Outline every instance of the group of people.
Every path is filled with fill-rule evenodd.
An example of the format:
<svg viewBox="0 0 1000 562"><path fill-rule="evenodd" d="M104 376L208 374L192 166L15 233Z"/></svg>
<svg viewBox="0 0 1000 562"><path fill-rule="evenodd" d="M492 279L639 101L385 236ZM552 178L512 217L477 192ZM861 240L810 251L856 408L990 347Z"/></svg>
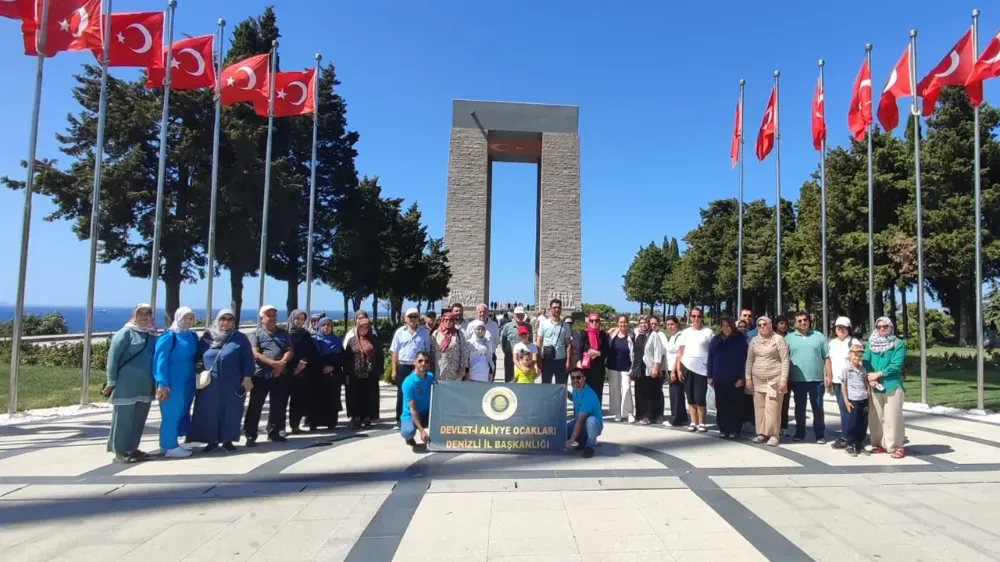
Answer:
<svg viewBox="0 0 1000 562"><path fill-rule="evenodd" d="M233 311L224 308L199 338L193 330L197 318L188 306L177 309L171 327L159 335L154 327L152 307L139 303L127 324L112 337L107 362L107 381L102 391L113 406L112 425L107 447L118 463L135 463L153 456L138 448L153 398L158 401L161 417L159 436L160 455L172 458L191 456L193 450L180 445L180 437L189 443L206 443L200 451L209 453L221 448L233 452L242 430L247 448L257 445L260 418L266 400L270 404L266 431L269 441L287 441L287 431L301 434L303 422L312 430L336 427L342 410L341 391L345 390L347 415L353 428L370 427L379 412L378 382L384 369L382 348L366 315L359 317L350 336L343 341L334 333L332 320L318 317L314 325L309 323L305 313L297 309L288 316L287 328L278 327L276 307L266 305L259 310L259 325L250 337L240 331ZM246 394L251 396L245 410Z"/></svg>

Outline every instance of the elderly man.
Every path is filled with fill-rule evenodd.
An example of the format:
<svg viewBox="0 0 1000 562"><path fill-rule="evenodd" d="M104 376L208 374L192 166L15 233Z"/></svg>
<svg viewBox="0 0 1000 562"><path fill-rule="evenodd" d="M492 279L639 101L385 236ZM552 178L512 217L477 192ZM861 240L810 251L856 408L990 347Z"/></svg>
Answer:
<svg viewBox="0 0 1000 562"><path fill-rule="evenodd" d="M287 440L284 434L288 396L288 374L286 368L292 356L292 349L288 331L277 326L277 311L274 306L266 305L259 310L260 324L250 338L256 368L253 374L253 388L244 421L244 431L247 447L254 447L257 441L260 418L265 401L270 394L270 406L266 430L270 441L282 442Z"/></svg>
<svg viewBox="0 0 1000 562"><path fill-rule="evenodd" d="M417 355L421 352L429 354L431 350L431 333L423 326L419 325L419 311L415 308L408 308L405 313L405 324L396 330L390 345L392 379L397 388L396 403L396 424L400 424L400 417L403 410L403 396L401 390L402 382L414 371Z"/></svg>
<svg viewBox="0 0 1000 562"><path fill-rule="evenodd" d="M802 441L806 435L806 411L807 399L811 406L816 443L825 444L825 421L823 403L825 390L831 390L832 384L831 362L829 356L829 345L824 335L812 329L809 316L804 312L797 312L794 318L796 331L786 334L785 339L789 350L790 372L789 381L795 404L796 431L793 437L794 441Z"/></svg>
<svg viewBox="0 0 1000 562"><path fill-rule="evenodd" d="M517 306L513 311L513 320L504 324L499 336L500 342L504 356L504 374L505 382L509 382L513 379L514 373L513 348L520 342L518 330L523 325L528 331L528 341L531 341L531 330L529 325L525 321L526 316L523 307Z"/></svg>
<svg viewBox="0 0 1000 562"><path fill-rule="evenodd" d="M433 332L437 327L437 313L433 310L427 310L424 316L424 326L428 331Z"/></svg>

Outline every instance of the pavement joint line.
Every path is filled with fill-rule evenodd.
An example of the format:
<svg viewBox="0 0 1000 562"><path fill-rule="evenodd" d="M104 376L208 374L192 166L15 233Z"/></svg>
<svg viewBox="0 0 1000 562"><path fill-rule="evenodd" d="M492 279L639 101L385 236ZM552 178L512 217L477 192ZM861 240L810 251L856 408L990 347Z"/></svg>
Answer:
<svg viewBox="0 0 1000 562"><path fill-rule="evenodd" d="M994 448L1000 448L1000 442L985 439L973 436L965 435L960 434L944 430L911 424L905 424L906 427L916 430L965 441L967 441Z"/></svg>

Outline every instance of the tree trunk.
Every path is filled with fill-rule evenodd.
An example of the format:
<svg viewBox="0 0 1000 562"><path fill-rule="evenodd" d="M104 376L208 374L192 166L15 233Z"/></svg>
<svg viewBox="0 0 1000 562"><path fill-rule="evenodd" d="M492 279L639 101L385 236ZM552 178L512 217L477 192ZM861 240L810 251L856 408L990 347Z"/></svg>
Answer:
<svg viewBox="0 0 1000 562"><path fill-rule="evenodd" d="M363 297L359 295L355 295L351 297L353 308L353 312L357 313L356 312L361 310L362 306ZM345 299L347 298L345 294Z"/></svg>
<svg viewBox="0 0 1000 562"><path fill-rule="evenodd" d="M349 298L347 294L343 294L344 315L343 319L344 325L344 333L346 334L348 330L349 312Z"/></svg>
<svg viewBox="0 0 1000 562"><path fill-rule="evenodd" d="M890 288L888 294L889 298L890 312L889 314L894 326L899 326L897 319L896 297L894 288Z"/></svg>
<svg viewBox="0 0 1000 562"><path fill-rule="evenodd" d="M910 337L909 328L909 318L906 289L906 285L901 285L900 290L901 313L902 319L902 331L904 339L906 339Z"/></svg>
<svg viewBox="0 0 1000 562"><path fill-rule="evenodd" d="M230 306L235 316L236 324L239 325L241 318L241 312L243 304L243 297L242 299L244 272L240 271L235 271L231 269L230 274L231 300Z"/></svg>
<svg viewBox="0 0 1000 562"><path fill-rule="evenodd" d="M286 306L290 315L293 310L298 309L298 285L297 281L287 281L286 284L287 289Z"/></svg>
<svg viewBox="0 0 1000 562"><path fill-rule="evenodd" d="M378 317L379 302L379 298L377 294L373 294L372 299L373 297L372 314L372 322L373 326L377 321Z"/></svg>

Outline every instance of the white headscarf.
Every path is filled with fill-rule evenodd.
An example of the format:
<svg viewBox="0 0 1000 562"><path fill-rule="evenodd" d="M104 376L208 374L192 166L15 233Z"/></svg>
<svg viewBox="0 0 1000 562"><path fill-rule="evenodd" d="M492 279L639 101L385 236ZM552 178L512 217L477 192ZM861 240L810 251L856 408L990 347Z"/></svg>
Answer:
<svg viewBox="0 0 1000 562"><path fill-rule="evenodd" d="M186 306L181 306L175 312L170 330L176 333L181 333L190 329L182 326L181 322L184 317L189 314L193 314L193 309Z"/></svg>
<svg viewBox="0 0 1000 562"><path fill-rule="evenodd" d="M152 314L153 310L151 305L147 303L139 303L134 309L131 317L125 326L136 331L152 334L155 334L156 330L151 317L149 322L140 325L137 320L137 315L140 310L149 310Z"/></svg>
<svg viewBox="0 0 1000 562"><path fill-rule="evenodd" d="M486 357L492 371L494 367L492 356L492 347L488 331L481 338L475 333L480 326L485 330L487 325L482 321L477 319L469 323L469 332L468 341L473 350L473 355L481 355Z"/></svg>

